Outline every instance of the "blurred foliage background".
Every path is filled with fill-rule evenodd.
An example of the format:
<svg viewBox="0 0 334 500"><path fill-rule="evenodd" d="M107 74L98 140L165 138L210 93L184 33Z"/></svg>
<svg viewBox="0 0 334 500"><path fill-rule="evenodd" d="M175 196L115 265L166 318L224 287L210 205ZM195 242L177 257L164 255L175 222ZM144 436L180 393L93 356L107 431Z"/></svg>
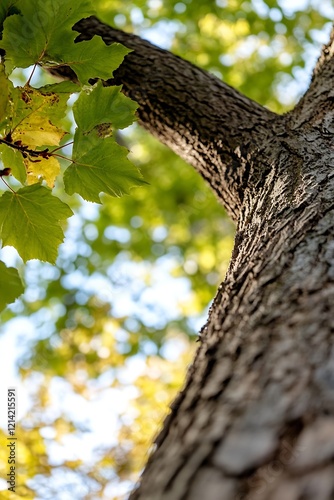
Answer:
<svg viewBox="0 0 334 500"><path fill-rule="evenodd" d="M234 228L220 205L199 176L170 151L137 126L131 126L118 137L131 151L130 157L140 167L149 186L133 190L131 196L120 199L105 198L102 206L86 203L78 198L65 200L76 208L76 215L70 219L66 241L62 246L56 267L31 261L23 272L27 288L23 297L3 312L0 337L3 378L18 387L19 411L19 472L17 494L9 497L6 491L1 492L2 498L55 499L121 499L127 496L148 457L152 441L172 399L180 388L195 348L196 335L205 320L208 307L227 268L233 242ZM284 112L293 106L308 85L312 68L322 43L326 42L334 14L331 0L209 0L202 2L191 0L140 0L129 2L118 0L95 0L99 19L127 31L132 31L210 71L251 98L277 112ZM3 261L21 267L19 257L10 248L1 249ZM7 473L6 448L0 448L1 478ZM1 419L1 438L6 439L6 421ZM0 480L0 488L6 490L6 481ZM27 78L18 72L17 79Z"/></svg>

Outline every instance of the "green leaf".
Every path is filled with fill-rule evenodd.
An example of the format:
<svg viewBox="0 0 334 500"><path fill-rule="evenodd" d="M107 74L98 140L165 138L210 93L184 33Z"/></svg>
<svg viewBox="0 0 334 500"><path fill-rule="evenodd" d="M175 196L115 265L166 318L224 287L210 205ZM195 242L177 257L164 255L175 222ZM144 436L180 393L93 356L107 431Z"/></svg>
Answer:
<svg viewBox="0 0 334 500"><path fill-rule="evenodd" d="M4 64L2 62L0 65L0 134L7 123L7 118L10 111L10 105L11 107L10 99L10 95L14 88L12 82L8 78L5 72Z"/></svg>
<svg viewBox="0 0 334 500"><path fill-rule="evenodd" d="M8 268L4 263L0 261L0 312L9 304L15 301L24 291L24 287L17 270L11 267Z"/></svg>
<svg viewBox="0 0 334 500"><path fill-rule="evenodd" d="M10 245L15 247L24 261L32 259L37 259L54 263L57 257L57 248L64 238L63 231L61 227L60 222L73 215L72 211L63 201L51 195L51 190L38 184L19 189L16 193L10 192L6 192L0 199L0 237L4 246Z"/></svg>
<svg viewBox="0 0 334 500"><path fill-rule="evenodd" d="M6 18L7 17L11 15L19 13L19 11L16 6L18 2L18 0L3 0L1 1L0 10L0 36L1 36L3 29L3 23Z"/></svg>
<svg viewBox="0 0 334 500"><path fill-rule="evenodd" d="M73 107L74 119L83 132L89 132L95 127L100 124L109 123L114 127L120 129L124 128L132 124L135 119L135 112L139 105L121 93L121 87L103 87L102 82L98 82L91 91L82 91L79 98L75 103Z"/></svg>
<svg viewBox="0 0 334 500"><path fill-rule="evenodd" d="M66 169L64 176L65 191L71 195L78 192L85 200L94 202L101 203L99 195L101 192L118 197L124 194L128 194L131 187L138 186L146 184L137 168L127 159L128 150L118 145L112 136L99 140L98 135L95 131L87 136L80 136L78 132L73 151L73 164Z"/></svg>
<svg viewBox="0 0 334 500"><path fill-rule="evenodd" d="M13 176L22 184L24 184L27 176L23 158L21 152L10 147L5 145L0 145L0 151L1 159L5 168L10 168Z"/></svg>
<svg viewBox="0 0 334 500"><path fill-rule="evenodd" d="M71 67L76 74L79 80L83 84L87 84L91 78L98 78L106 80L112 77L113 71L119 67L125 57L131 50L118 43L114 43L108 46L103 42L101 38L95 37L91 40L82 42L75 44L69 44L63 48L61 56L57 56L56 61L60 59L62 63Z"/></svg>
<svg viewBox="0 0 334 500"><path fill-rule="evenodd" d="M49 84L38 88L37 90L43 94L55 93L58 94L67 94L68 96L73 93L76 93L81 91L81 87L75 83L74 83L70 81L64 81L57 83L53 84Z"/></svg>
<svg viewBox="0 0 334 500"><path fill-rule="evenodd" d="M0 47L6 51L6 64L7 70L11 71L14 67L20 67L24 68L47 59L47 54L57 51L62 51L63 46L73 42L76 34L70 30L75 23L84 17L94 14L94 10L89 0L82 0L79 2L70 2L67 0L46 0L43 5L37 7L35 3L30 0L20 0L19 5L21 14L8 17L4 22L3 39L0 43Z"/></svg>

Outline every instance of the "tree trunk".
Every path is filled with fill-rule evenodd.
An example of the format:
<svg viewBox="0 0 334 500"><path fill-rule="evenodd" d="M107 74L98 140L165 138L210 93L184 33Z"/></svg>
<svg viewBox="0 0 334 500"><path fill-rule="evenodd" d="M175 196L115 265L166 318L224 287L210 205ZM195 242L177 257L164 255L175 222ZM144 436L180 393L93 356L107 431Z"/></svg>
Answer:
<svg viewBox="0 0 334 500"><path fill-rule="evenodd" d="M293 111L283 116L275 115L195 66L132 35L126 34L102 24L94 17L79 22L74 29L80 32L78 42L98 34L108 43L118 41L133 49L114 76L113 83L122 83L124 92L139 101L139 122L195 167L212 187L238 226L232 260L225 280L214 299L195 359L189 370L185 386L174 403L143 474L140 485L131 496L131 500L242 500L334 500L334 148L334 37L323 49L308 91Z"/></svg>

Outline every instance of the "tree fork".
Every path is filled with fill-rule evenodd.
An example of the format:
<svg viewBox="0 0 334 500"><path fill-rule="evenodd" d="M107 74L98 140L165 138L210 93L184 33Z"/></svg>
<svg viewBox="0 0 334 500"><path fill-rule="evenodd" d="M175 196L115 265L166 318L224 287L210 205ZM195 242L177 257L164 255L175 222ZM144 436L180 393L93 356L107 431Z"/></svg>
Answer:
<svg viewBox="0 0 334 500"><path fill-rule="evenodd" d="M189 370L185 386L174 404L143 474L140 485L131 496L131 500L242 500L330 500L334 498L334 175L333 79L334 75L333 31L329 44L323 48L308 91L293 111L283 116L275 115L195 66L134 36L114 29L92 17L75 24L79 42L99 34L106 43L119 42L133 49L114 76L113 83L122 84L125 93L140 103L138 114L141 124L195 167L209 183L238 225L235 246L227 275L214 300L195 359Z"/></svg>

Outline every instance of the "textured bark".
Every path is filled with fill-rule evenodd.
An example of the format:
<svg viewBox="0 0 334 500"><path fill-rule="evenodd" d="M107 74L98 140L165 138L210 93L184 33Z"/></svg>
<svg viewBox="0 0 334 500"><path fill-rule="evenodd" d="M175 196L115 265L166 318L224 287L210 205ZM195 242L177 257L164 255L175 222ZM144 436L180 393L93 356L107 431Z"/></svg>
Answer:
<svg viewBox="0 0 334 500"><path fill-rule="evenodd" d="M274 115L198 68L133 36L117 31L91 18L80 22L74 29L83 33L80 40L98 33L108 43L119 41L134 49L115 76L115 81L124 83L124 91L140 103L139 117L143 125L196 167L226 205L237 224L237 235L232 259L227 275L214 300L195 359L189 370L185 387L174 403L138 487L131 496L131 500L245 500L334 500L334 147L334 111L333 100L334 55L333 39L323 50L308 91L293 111L285 116Z"/></svg>

